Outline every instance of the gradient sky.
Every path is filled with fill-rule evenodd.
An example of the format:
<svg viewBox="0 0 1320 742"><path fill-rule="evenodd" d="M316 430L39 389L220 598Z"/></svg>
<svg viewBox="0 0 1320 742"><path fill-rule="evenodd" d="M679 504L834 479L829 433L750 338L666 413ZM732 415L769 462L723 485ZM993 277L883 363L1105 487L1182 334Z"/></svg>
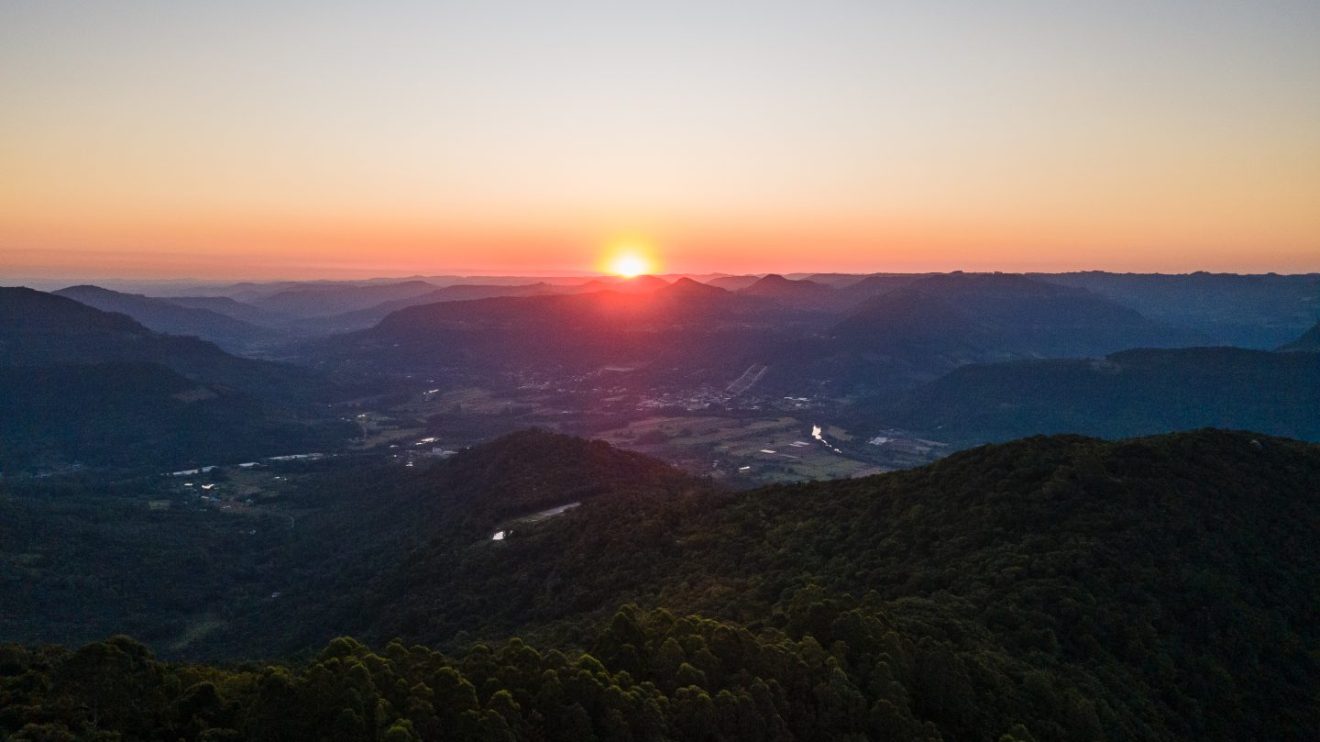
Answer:
<svg viewBox="0 0 1320 742"><path fill-rule="evenodd" d="M651 245L664 271L708 271L1036 269L1320 271L1320 2L1101 2L861 1L469 2L81 2L9 0L0 4L0 276L279 277L592 270L610 245L626 237Z"/></svg>

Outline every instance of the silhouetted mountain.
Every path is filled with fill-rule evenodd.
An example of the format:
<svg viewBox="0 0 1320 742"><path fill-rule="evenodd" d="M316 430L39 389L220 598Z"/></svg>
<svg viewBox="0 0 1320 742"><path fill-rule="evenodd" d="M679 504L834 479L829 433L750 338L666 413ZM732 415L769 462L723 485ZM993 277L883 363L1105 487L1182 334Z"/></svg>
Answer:
<svg viewBox="0 0 1320 742"><path fill-rule="evenodd" d="M835 288L841 288L856 283L866 277L867 274L837 273L812 273L799 276L802 279L831 286Z"/></svg>
<svg viewBox="0 0 1320 742"><path fill-rule="evenodd" d="M755 295L773 297L787 297L807 295L817 295L823 292L827 293L833 289L826 285L807 280L790 280L778 274L768 274L738 292L748 295Z"/></svg>
<svg viewBox="0 0 1320 742"><path fill-rule="evenodd" d="M408 298L425 294L437 289L436 285L423 281L414 280L394 283L376 283L365 285L301 285L267 296L251 298L247 302L264 309L304 318L321 317L366 309L387 301Z"/></svg>
<svg viewBox="0 0 1320 742"><path fill-rule="evenodd" d="M859 303L869 298L881 295L913 284L931 276L928 274L873 274L854 281L844 283L838 287L840 294L851 298Z"/></svg>
<svg viewBox="0 0 1320 742"><path fill-rule="evenodd" d="M723 276L709 280L706 284L729 291L736 292L754 284L762 277L755 275L739 275L737 276Z"/></svg>
<svg viewBox="0 0 1320 742"><path fill-rule="evenodd" d="M1290 351L1313 352L1320 351L1320 323L1317 324L1297 339L1281 347L1279 350L1284 351Z"/></svg>
<svg viewBox="0 0 1320 742"><path fill-rule="evenodd" d="M325 391L324 382L301 368L235 357L206 341L154 333L123 314L104 312L68 298L24 288L0 288L0 369L7 382L0 385L0 409L8 410L0 445L11 453L5 467L82 463L106 465L185 463L196 458L255 452L284 453L327 438L320 427L313 428L309 401ZM343 439L346 431L333 424L328 435Z"/></svg>
<svg viewBox="0 0 1320 742"><path fill-rule="evenodd" d="M1199 338L1194 333L1160 325L1127 308L1085 291L1049 284L1010 274L950 274L930 277L878 297L838 325L835 333L847 342L866 343L870 340L884 341L896 328L892 314L901 303L912 305L902 311L914 322L903 334L912 338L949 332L978 345L987 354L1054 356L1091 356L1130 347L1157 347L1192 343ZM925 305L931 304L937 321L928 328L919 319Z"/></svg>
<svg viewBox="0 0 1320 742"><path fill-rule="evenodd" d="M827 285L804 280L794 281L777 274L769 274L754 283L740 290L739 295L767 298L787 305L808 309L833 309L839 307L839 299L835 290Z"/></svg>
<svg viewBox="0 0 1320 742"><path fill-rule="evenodd" d="M830 393L890 393L911 388L961 365L1022 358L1095 356L1130 347L1155 347L1194 343L1199 338L1192 332L1161 326L1128 309L1083 290L1049 284L1010 274L948 274L927 277L871 298L822 337L810 338L780 351L771 382L805 391L816 387Z"/></svg>
<svg viewBox="0 0 1320 742"><path fill-rule="evenodd" d="M177 370L183 370L215 360L232 358L211 343L192 338L163 335L151 331L124 314L105 312L69 298L25 288L0 288L0 362L9 365L37 365L63 363L91 363L113 361L135 361L166 362Z"/></svg>
<svg viewBox="0 0 1320 742"><path fill-rule="evenodd" d="M649 275L643 275L630 278L597 278L570 288L571 292L580 293L594 293L602 291L611 291L617 293L648 293L669 286L670 282L658 277Z"/></svg>
<svg viewBox="0 0 1320 742"><path fill-rule="evenodd" d="M311 374L296 367L236 357L201 339L154 333L126 315L101 311L69 298L24 288L0 288L0 365L29 366L123 362L158 363L191 379L234 387L254 395L272 398L289 395L302 398L316 391Z"/></svg>
<svg viewBox="0 0 1320 742"><path fill-rule="evenodd" d="M643 373L633 383L648 384L686 378L690 384L713 378L726 384L762 355L765 348L800 330L803 319L790 310L762 298L744 297L686 279L646 292L601 291L581 294L498 298L410 307L391 314L370 330L329 339L309 349L309 357L321 362L393 372L423 370L432 375L450 373L492 384L511 374L530 373L544 375L594 373L609 368Z"/></svg>
<svg viewBox="0 0 1320 742"><path fill-rule="evenodd" d="M391 313L408 307L450 301L467 301L479 299L502 297L535 296L571 292L572 288L539 282L521 285L504 285L460 284L438 288L423 294L388 301L365 309L323 317L307 318L295 323L299 329L324 334L349 332L369 328Z"/></svg>
<svg viewBox="0 0 1320 742"><path fill-rule="evenodd" d="M288 315L268 310L225 296L170 296L159 298L172 304L181 306L208 310L255 325L272 329L283 329L293 318Z"/></svg>
<svg viewBox="0 0 1320 742"><path fill-rule="evenodd" d="M1212 343L1260 349L1272 349L1295 338L1320 318L1320 274L1292 275L1252 275L1197 273L1178 275L1083 272L1062 274L1040 274L1039 280L1085 288L1138 311L1158 322L1199 331Z"/></svg>
<svg viewBox="0 0 1320 742"><path fill-rule="evenodd" d="M1005 440L1035 434L1076 433L1114 438L1208 427L1246 429L1309 440L1320 440L1320 356L1300 353L1276 353L1229 348L1189 348L1181 349L1121 351L1102 360L1052 360L965 366L919 389L895 409L880 410L866 417L925 432L930 436L963 444Z"/></svg>
<svg viewBox="0 0 1320 742"><path fill-rule="evenodd" d="M213 342L231 351L241 351L260 343L272 341L277 336L272 331L209 309L183 306L174 301L118 292L91 285L78 285L59 290L53 293L104 311L128 315L149 329L164 334L194 336Z"/></svg>
<svg viewBox="0 0 1320 742"><path fill-rule="evenodd" d="M668 297L693 301L711 300L716 301L723 301L730 296L730 292L718 287L701 283L690 278L682 277L668 285L657 289L657 293Z"/></svg>
<svg viewBox="0 0 1320 742"><path fill-rule="evenodd" d="M949 355L948 362L956 366L986 353L1009 352L1006 348L999 350L992 329L983 326L952 305L946 297L920 292L904 292L883 294L868 301L854 313L833 327L832 340L842 349L853 349L860 353L882 353L888 355L899 355L915 353Z"/></svg>

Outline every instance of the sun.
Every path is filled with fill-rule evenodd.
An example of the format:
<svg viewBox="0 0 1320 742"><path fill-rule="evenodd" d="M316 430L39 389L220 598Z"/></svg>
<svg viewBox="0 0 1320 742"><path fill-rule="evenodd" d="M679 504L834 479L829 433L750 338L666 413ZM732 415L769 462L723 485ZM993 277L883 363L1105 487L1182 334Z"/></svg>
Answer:
<svg viewBox="0 0 1320 742"><path fill-rule="evenodd" d="M634 278L654 271L654 261L650 258L646 249L637 243L625 243L614 246L603 265L605 271L626 279Z"/></svg>
<svg viewBox="0 0 1320 742"><path fill-rule="evenodd" d="M609 271L624 278L634 278L648 272L649 262L641 255L634 253L624 253L614 257L609 264Z"/></svg>

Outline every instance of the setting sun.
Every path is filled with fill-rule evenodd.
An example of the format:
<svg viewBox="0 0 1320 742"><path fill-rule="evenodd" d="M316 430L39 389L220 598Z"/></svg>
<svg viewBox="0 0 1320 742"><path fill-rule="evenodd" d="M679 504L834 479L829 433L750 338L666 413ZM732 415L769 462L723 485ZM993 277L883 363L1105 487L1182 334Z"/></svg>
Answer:
<svg viewBox="0 0 1320 742"><path fill-rule="evenodd" d="M644 248L634 243L620 245L612 250L604 265L606 272L625 278L633 278L654 271L654 261L648 257Z"/></svg>

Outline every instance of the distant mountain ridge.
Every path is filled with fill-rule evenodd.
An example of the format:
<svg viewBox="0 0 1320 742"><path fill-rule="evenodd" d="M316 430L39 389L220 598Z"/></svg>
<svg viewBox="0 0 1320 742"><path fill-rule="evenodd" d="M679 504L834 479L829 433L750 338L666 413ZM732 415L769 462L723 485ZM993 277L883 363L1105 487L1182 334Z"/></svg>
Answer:
<svg viewBox="0 0 1320 742"><path fill-rule="evenodd" d="M280 329L293 318L285 314L263 309L227 296L165 296L160 299L179 306L205 309L255 325L271 329Z"/></svg>
<svg viewBox="0 0 1320 742"><path fill-rule="evenodd" d="M435 303L504 297L533 296L562 293L568 293L571 289L540 282L522 285L486 284L460 284L438 288L424 293L391 300L363 309L322 317L306 318L294 323L300 328L329 334L355 331L371 327L390 314L401 309Z"/></svg>
<svg viewBox="0 0 1320 742"><path fill-rule="evenodd" d="M861 343L867 342L872 322L892 331L897 329L891 313L901 304L914 314L904 336L914 339L924 333L929 340L942 333L956 333L965 342L981 345L986 352L1046 355L1091 355L1131 347L1193 342L1196 334L1155 323L1134 311L1086 291L1057 286L1012 274L950 274L925 278L876 297L838 325L834 331L840 338ZM918 320L925 304L941 319L935 327L927 328Z"/></svg>
<svg viewBox="0 0 1320 742"><path fill-rule="evenodd" d="M648 383L657 383L661 377L674 374L690 381L692 373L723 381L737 377L768 342L766 337L783 335L806 320L803 315L768 299L742 296L686 278L672 283L649 284L654 288L624 292L608 290L538 296L504 297L412 306L392 313L371 329L325 340L307 351L310 361L321 363L369 364L375 368L427 369L430 374L450 371L468 378L496 378L525 370L539 374L596 372L605 367L648 369Z"/></svg>
<svg viewBox="0 0 1320 742"><path fill-rule="evenodd" d="M747 295L756 295L774 297L812 295L831 292L832 288L826 285L808 280L792 280L778 274L768 274L750 285L738 291Z"/></svg>
<svg viewBox="0 0 1320 742"><path fill-rule="evenodd" d="M1033 278L1047 282L1084 288L1134 309L1155 320L1201 332L1210 343L1266 350L1290 341L1320 318L1320 274L1235 274L1198 272L1186 274L1130 274L1090 271L1076 273L1032 274Z"/></svg>
<svg viewBox="0 0 1320 742"><path fill-rule="evenodd" d="M0 288L0 362L9 365L41 365L45 364L120 361L165 361L177 370L184 370L196 364L232 358L213 344L194 338L165 335L149 330L125 314L103 311L69 298L25 288Z"/></svg>
<svg viewBox="0 0 1320 742"><path fill-rule="evenodd" d="M1015 274L939 274L883 290L819 335L782 348L777 358L776 383L808 390L814 386L835 393L891 393L910 389L962 365L1025 358L1095 356L1133 347L1191 345L1202 339L1196 333L1155 323L1132 310L1081 289L1053 285Z"/></svg>
<svg viewBox="0 0 1320 742"><path fill-rule="evenodd" d="M1039 360L965 366L919 389L894 407L869 410L865 414L945 440L966 444L1007 440L1034 434L1072 433L1115 438L1209 427L1244 429L1320 442L1320 355L1305 353L1279 353L1232 348L1131 349L1100 359Z"/></svg>
<svg viewBox="0 0 1320 742"><path fill-rule="evenodd" d="M844 308L854 303L849 296L842 294L829 285L804 279L792 280L778 274L768 274L752 284L738 290L739 295L769 298L791 306L824 311L833 311Z"/></svg>
<svg viewBox="0 0 1320 742"><path fill-rule="evenodd" d="M423 295L441 287L419 279L407 281L361 285L298 285L271 295L253 297L248 303L267 310L303 318L320 317L367 309L383 302Z"/></svg>
<svg viewBox="0 0 1320 742"><path fill-rule="evenodd" d="M123 314L105 312L65 297L24 288L0 288L0 438L0 449L6 469L79 464L118 466L196 462L203 457L248 456L257 452L284 453L345 438L349 430L329 421L313 419L311 401L323 392L323 382L308 371L294 367L232 356L207 341L155 333Z"/></svg>
<svg viewBox="0 0 1320 742"><path fill-rule="evenodd" d="M755 284L762 277L757 275L736 275L734 276L721 276L710 279L706 283L709 285L735 292Z"/></svg>
<svg viewBox="0 0 1320 742"><path fill-rule="evenodd" d="M118 292L91 285L79 285L57 290L53 294L71 299L103 311L120 313L131 317L151 330L164 334L194 336L213 342L227 349L240 351L258 343L272 341L277 335L269 329L207 308L183 306L174 301Z"/></svg>

